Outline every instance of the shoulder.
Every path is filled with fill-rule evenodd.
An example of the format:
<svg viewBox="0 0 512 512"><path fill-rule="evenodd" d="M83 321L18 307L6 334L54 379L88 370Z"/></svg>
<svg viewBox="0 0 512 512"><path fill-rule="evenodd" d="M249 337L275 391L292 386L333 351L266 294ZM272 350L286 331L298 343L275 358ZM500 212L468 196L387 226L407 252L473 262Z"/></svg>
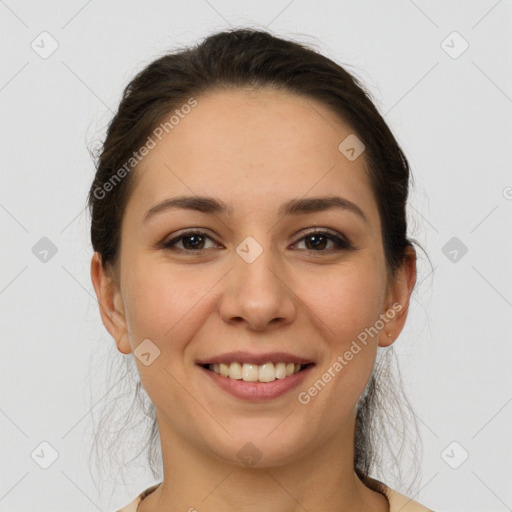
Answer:
<svg viewBox="0 0 512 512"><path fill-rule="evenodd" d="M365 482L367 486L375 491L385 494L389 502L389 512L436 512L391 488L381 481L366 475Z"/></svg>
<svg viewBox="0 0 512 512"><path fill-rule="evenodd" d="M384 488L384 491L390 503L390 512L435 512L416 501L381 483ZM144 491L131 502L127 505L116 512L136 512L138 506L142 499L155 490L159 484L157 484Z"/></svg>
<svg viewBox="0 0 512 512"><path fill-rule="evenodd" d="M124 507L116 511L117 512L136 512L139 502L140 504L141 499L142 498L138 497L137 498Z"/></svg>
<svg viewBox="0 0 512 512"><path fill-rule="evenodd" d="M117 512L136 512L138 506L141 501L148 495L152 492L159 486L161 482L159 483L154 485L150 487L137 496L134 500L124 507L116 511Z"/></svg>
<svg viewBox="0 0 512 512"><path fill-rule="evenodd" d="M430 509L408 497L386 486L385 487L384 492L385 492L390 504L390 512L435 512Z"/></svg>

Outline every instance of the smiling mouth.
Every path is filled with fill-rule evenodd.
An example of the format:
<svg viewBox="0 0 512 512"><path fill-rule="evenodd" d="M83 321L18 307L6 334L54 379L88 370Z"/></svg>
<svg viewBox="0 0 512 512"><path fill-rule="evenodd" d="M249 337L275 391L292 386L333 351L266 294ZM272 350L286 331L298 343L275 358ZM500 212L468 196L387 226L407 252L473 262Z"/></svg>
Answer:
<svg viewBox="0 0 512 512"><path fill-rule="evenodd" d="M230 379L241 380L249 382L271 382L277 379L281 380L300 372L309 367L314 365L314 363L302 364L298 363L270 362L261 365L248 363L233 362L229 363L201 364L202 367L217 374Z"/></svg>

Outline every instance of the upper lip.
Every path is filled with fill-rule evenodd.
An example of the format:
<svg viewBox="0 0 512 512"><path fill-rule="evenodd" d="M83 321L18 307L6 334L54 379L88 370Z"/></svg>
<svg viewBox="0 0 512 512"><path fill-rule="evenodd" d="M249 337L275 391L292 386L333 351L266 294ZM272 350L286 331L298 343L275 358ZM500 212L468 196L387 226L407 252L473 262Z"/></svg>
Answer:
<svg viewBox="0 0 512 512"><path fill-rule="evenodd" d="M257 354L243 351L236 351L210 357L196 361L198 365L222 363L231 363L235 362L261 365L268 362L272 362L277 363L281 362L288 363L293 363L308 364L313 362L311 359L284 352L270 352Z"/></svg>

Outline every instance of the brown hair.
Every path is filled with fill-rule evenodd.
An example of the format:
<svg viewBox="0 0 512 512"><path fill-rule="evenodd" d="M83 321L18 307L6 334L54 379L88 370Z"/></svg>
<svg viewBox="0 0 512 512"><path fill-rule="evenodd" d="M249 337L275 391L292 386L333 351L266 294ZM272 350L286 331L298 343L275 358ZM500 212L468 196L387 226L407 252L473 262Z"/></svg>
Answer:
<svg viewBox="0 0 512 512"><path fill-rule="evenodd" d="M127 172L105 193L105 185L128 162L137 163L133 156L163 119L190 99L217 88L278 88L316 100L327 106L351 127L365 146L365 165L377 203L382 225L382 238L388 274L391 280L403 262L406 249L414 244L407 238L406 209L410 172L407 160L385 121L374 105L370 95L356 78L335 62L302 44L274 36L264 30L250 29L234 29L213 34L196 46L165 54L140 71L126 87L117 112L109 124L105 140L96 165L97 170L88 197L91 219L91 239L94 250L100 253L103 265L116 268L119 258L121 220L133 186L133 172ZM393 388L393 374L390 369L391 347L386 350L386 364L376 366L357 408L356 422L354 468L359 477L370 487L381 490L368 476L378 464L377 444L392 413L394 422L407 425L406 412L397 396L401 389ZM156 477L151 458L158 436L154 408L149 403L147 415L152 419L150 465ZM393 401L386 411L382 411L384 397L378 390L386 391ZM406 427L398 427L401 437L406 436ZM135 395L140 397L141 386L138 380ZM385 372L381 383L378 375Z"/></svg>

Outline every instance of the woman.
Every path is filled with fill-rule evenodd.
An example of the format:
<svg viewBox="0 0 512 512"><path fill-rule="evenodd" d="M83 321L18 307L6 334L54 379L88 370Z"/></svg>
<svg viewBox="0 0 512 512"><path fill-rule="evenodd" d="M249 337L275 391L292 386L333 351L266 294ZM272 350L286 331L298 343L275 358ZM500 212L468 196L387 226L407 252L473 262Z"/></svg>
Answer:
<svg viewBox="0 0 512 512"><path fill-rule="evenodd" d="M164 472L162 483L147 489L121 511L145 512L180 510L223 511L264 509L268 512L310 510L420 512L428 509L369 476L375 458L370 421L377 405L375 366L378 347L389 347L402 331L416 277L416 253L405 232L409 166L390 130L359 83L339 65L312 50L262 31L245 29L213 34L196 47L161 57L141 71L126 88L119 109L109 127L89 196L92 220L91 234L94 251L90 270L103 322L122 354L133 353L142 385L155 408Z"/></svg>

